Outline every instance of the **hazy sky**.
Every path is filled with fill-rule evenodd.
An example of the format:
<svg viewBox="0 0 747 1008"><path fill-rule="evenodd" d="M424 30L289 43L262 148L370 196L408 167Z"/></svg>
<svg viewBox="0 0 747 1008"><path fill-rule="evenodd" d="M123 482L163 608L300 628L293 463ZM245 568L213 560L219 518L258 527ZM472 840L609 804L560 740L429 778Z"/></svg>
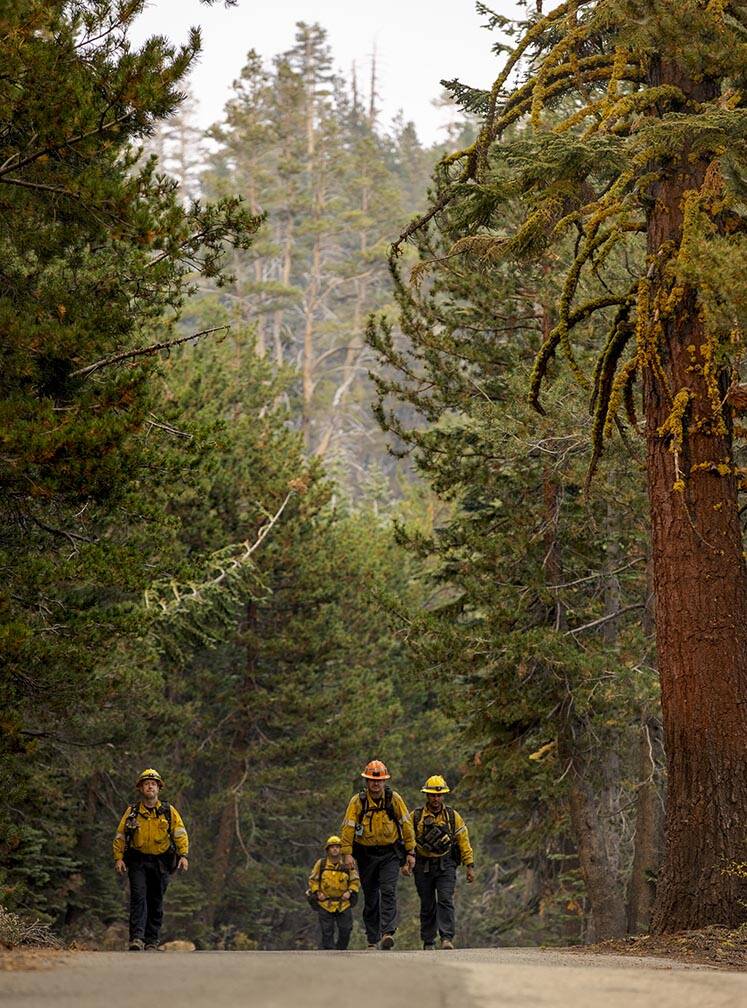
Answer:
<svg viewBox="0 0 747 1008"><path fill-rule="evenodd" d="M377 49L379 105L385 125L402 109L406 118L414 120L423 141L437 140L444 115L430 105L440 91L439 80L455 77L476 86L491 86L499 63L490 51L492 35L480 26L483 20L476 15L474 0L305 0L239 0L238 7L225 9L220 2L213 7L202 6L198 0L152 0L133 37L135 44L150 34L165 34L175 41L185 41L190 25L202 26L203 54L193 74L192 87L200 103L200 120L204 126L218 119L232 81L238 76L249 48L254 48L268 59L292 45L296 21L318 22L327 28L336 66L347 75L354 60L358 66L359 77L368 78L373 47ZM501 14L516 13L517 7L513 0L495 0L487 5Z"/></svg>

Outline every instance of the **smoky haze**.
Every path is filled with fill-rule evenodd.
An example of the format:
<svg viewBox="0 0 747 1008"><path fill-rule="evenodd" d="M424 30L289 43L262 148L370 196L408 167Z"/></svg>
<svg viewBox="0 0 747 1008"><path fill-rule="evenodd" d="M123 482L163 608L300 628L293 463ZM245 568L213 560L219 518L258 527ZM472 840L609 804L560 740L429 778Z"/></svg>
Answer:
<svg viewBox="0 0 747 1008"><path fill-rule="evenodd" d="M231 82L238 77L249 49L255 49L267 60L291 46L296 22L319 23L327 30L336 68L349 77L354 63L362 92L369 95L372 57L376 53L377 105L384 125L401 112L416 124L421 139L427 144L443 139L441 129L449 114L433 105L441 91L439 80L457 78L476 87L489 87L497 73L498 58L490 51L496 37L482 28L485 18L477 14L472 0L381 0L376 4L352 4L347 0L276 0L239 0L238 6L226 9L221 3L209 8L197 0L156 0L144 13L132 38L136 44L151 34L162 34L177 42L185 40L190 26L201 25L204 51L192 77L192 86L199 103L199 121L204 127L217 119L228 96ZM522 10L516 3L502 0L491 5L498 14L515 15Z"/></svg>

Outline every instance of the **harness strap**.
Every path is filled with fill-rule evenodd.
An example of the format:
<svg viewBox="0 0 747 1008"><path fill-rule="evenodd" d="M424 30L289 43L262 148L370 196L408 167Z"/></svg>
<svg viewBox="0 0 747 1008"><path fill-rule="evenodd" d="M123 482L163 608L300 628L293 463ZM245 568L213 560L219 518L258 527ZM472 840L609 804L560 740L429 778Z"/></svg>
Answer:
<svg viewBox="0 0 747 1008"><path fill-rule="evenodd" d="M317 879L319 890L323 892L322 885L322 876L325 871L341 871L347 876L348 884L346 888L350 888L350 869L341 862L340 863L340 868L330 868L326 867L326 856L320 859L319 864L319 869ZM329 897L325 896L325 899L329 899L338 902L342 902L342 895L335 897Z"/></svg>
<svg viewBox="0 0 747 1008"><path fill-rule="evenodd" d="M369 808L368 791L365 789L359 792L360 810L357 817L357 826L361 825L366 814L370 813L371 819L368 824L370 827L373 816L376 812L384 811L388 817L396 825L399 840L403 841L403 835L401 821L395 812L393 800L393 790L389 787L385 785L383 808Z"/></svg>
<svg viewBox="0 0 747 1008"><path fill-rule="evenodd" d="M130 848L133 836L138 825L130 826L130 819L136 822L138 815L144 818L149 818L140 811L141 802L139 800L129 806L129 812L125 824L125 852ZM172 831L172 822L171 807L168 802L162 801L157 809L157 817L163 816L167 823L167 831L170 843L169 851L176 852L176 847Z"/></svg>
<svg viewBox="0 0 747 1008"><path fill-rule="evenodd" d="M449 833L452 849L456 844L456 821L454 809L448 806L444 806L444 811L446 814L449 827ZM417 831L426 807L419 807L413 811L412 817L415 836L417 841Z"/></svg>

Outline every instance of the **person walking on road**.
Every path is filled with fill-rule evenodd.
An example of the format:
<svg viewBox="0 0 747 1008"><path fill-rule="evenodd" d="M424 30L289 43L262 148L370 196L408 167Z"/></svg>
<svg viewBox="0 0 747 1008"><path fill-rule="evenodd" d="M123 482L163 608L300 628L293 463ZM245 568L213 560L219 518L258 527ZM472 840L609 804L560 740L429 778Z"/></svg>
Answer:
<svg viewBox="0 0 747 1008"><path fill-rule="evenodd" d="M451 791L443 776L435 775L428 778L421 791L427 795L425 806L415 809L412 816L416 842L416 855L414 878L420 902L420 917L421 937L424 949L434 950L437 931L440 936L442 949L454 949L455 923L454 895L456 885L457 865L464 864L466 868L466 881L471 884L474 880L474 858L466 825L459 813L444 804L444 796Z"/></svg>
<svg viewBox="0 0 747 1008"><path fill-rule="evenodd" d="M341 854L341 838L334 835L328 838L325 845L325 855L314 864L309 877L308 899L315 901L319 916L321 935L320 948L326 950L347 950L353 925L352 908L357 901L360 884L358 869L354 864L350 867L344 863ZM337 933L337 940L335 944L335 929Z"/></svg>
<svg viewBox="0 0 747 1008"><path fill-rule="evenodd" d="M120 875L129 874L130 893L129 951L157 951L163 915L163 899L171 871L178 870L184 872L188 870L188 835L180 814L173 806L158 797L164 781L156 770L149 768L141 773L136 783L139 796L125 811L120 821L113 843L115 870Z"/></svg>
<svg viewBox="0 0 747 1008"><path fill-rule="evenodd" d="M393 947L397 921L397 885L400 866L403 875L411 875L415 862L415 840L410 814L401 796L386 783L391 776L383 762L373 759L360 774L365 781L365 788L351 798L344 817L341 832L343 858L350 868L357 861L364 898L363 918L369 949L380 948L387 951Z"/></svg>

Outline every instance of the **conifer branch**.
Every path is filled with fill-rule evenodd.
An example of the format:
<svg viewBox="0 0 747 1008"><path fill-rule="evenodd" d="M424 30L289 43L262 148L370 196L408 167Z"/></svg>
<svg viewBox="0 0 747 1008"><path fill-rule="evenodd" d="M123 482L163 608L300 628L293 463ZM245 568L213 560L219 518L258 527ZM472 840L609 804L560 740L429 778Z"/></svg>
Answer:
<svg viewBox="0 0 747 1008"><path fill-rule="evenodd" d="M20 156L20 152L16 152L8 158L0 168L0 183L10 171L17 171L28 166L43 157L57 152L94 136L100 135L123 123L134 114L129 111L114 119L99 125L94 128L55 144L50 145L27 156L18 161L14 159Z"/></svg>
<svg viewBox="0 0 747 1008"><path fill-rule="evenodd" d="M6 176L0 178L0 183L7 185L11 185L37 191L64 195L73 198L77 198L76 194L64 187L56 186Z"/></svg>
<svg viewBox="0 0 747 1008"><path fill-rule="evenodd" d="M433 205L429 211L412 221L402 232L396 241L392 244L390 252L390 261L398 256L400 252L401 245L419 231L434 217L449 204L456 194L454 191L446 191Z"/></svg>
<svg viewBox="0 0 747 1008"><path fill-rule="evenodd" d="M222 325L187 336L165 341L142 348L122 352L100 360L92 364L70 373L70 378L86 378L97 371L109 366L117 364L130 359L152 354L192 341L196 340L213 333L230 329L230 325Z"/></svg>

